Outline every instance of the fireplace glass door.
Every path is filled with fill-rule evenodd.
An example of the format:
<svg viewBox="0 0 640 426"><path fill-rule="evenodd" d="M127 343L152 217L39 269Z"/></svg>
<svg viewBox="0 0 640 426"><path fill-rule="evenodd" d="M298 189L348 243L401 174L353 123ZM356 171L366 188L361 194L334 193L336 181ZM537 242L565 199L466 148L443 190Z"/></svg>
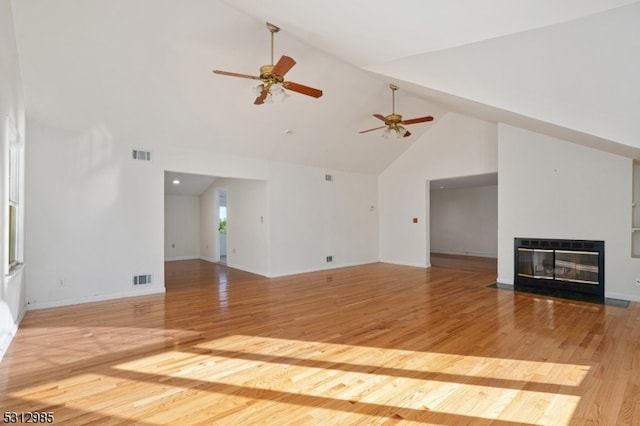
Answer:
<svg viewBox="0 0 640 426"><path fill-rule="evenodd" d="M554 279L554 250L519 248L518 249L518 275L529 278L546 279Z"/></svg>
<svg viewBox="0 0 640 426"><path fill-rule="evenodd" d="M571 251L555 250L555 274L556 280L579 283L598 285L598 253L594 252L578 251Z"/></svg>

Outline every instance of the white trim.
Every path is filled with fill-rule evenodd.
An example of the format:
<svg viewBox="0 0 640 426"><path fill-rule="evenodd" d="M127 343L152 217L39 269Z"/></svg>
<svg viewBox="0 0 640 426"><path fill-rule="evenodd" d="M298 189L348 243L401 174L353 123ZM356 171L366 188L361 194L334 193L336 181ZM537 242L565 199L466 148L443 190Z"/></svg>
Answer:
<svg viewBox="0 0 640 426"><path fill-rule="evenodd" d="M169 261L173 261L192 260L196 260L200 259L200 257L196 255L192 256L180 256L165 258L164 262Z"/></svg>
<svg viewBox="0 0 640 426"><path fill-rule="evenodd" d="M236 269L254 274L260 275L265 277L269 277L263 272L265 271L257 271L250 268L244 267L245 266L229 263L225 265L230 268Z"/></svg>
<svg viewBox="0 0 640 426"><path fill-rule="evenodd" d="M388 263L396 265L415 267L423 268L427 268L432 267L430 263L417 264L419 263L410 263L402 261L398 261L390 259L381 259L380 262L384 263Z"/></svg>
<svg viewBox="0 0 640 426"><path fill-rule="evenodd" d="M0 360L1 362L5 354L14 338L21 323L26 313L26 306L23 306L19 314L17 319L11 327L7 332L0 335Z"/></svg>
<svg viewBox="0 0 640 426"><path fill-rule="evenodd" d="M437 249L431 248L431 253L457 255L466 256L485 257L490 258L497 258L497 253L481 252L469 251L455 250Z"/></svg>
<svg viewBox="0 0 640 426"><path fill-rule="evenodd" d="M118 293L103 295L60 300L61 301L45 302L41 303L37 302L29 302L27 306L27 311L59 307L79 304L95 302L113 300L122 298L126 298L159 294L165 294L165 287L161 288L142 289L137 291L124 293Z"/></svg>
<svg viewBox="0 0 640 426"><path fill-rule="evenodd" d="M296 270L283 272L279 274L268 274L264 276L271 278L284 277L284 276L300 274L315 272L326 271L342 268L348 267L365 265L375 263L381 263L377 260L372 260L370 261L357 262L347 263L343 263L337 264L333 262L328 266L324 267L320 267Z"/></svg>
<svg viewBox="0 0 640 426"><path fill-rule="evenodd" d="M499 277L497 277L497 283L505 285L514 286L514 282L513 278L506 279Z"/></svg>

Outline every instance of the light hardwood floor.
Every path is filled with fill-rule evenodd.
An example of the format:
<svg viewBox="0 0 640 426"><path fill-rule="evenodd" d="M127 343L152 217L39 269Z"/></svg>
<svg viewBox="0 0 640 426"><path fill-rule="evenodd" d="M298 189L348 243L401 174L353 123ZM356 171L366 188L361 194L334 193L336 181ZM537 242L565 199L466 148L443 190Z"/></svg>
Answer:
<svg viewBox="0 0 640 426"><path fill-rule="evenodd" d="M496 278L495 261L434 255L430 269L380 263L270 279L201 261L183 261L166 263L166 294L125 299L28 312L0 367L0 405L5 412L52 411L58 425L91 424L188 425L192 424L265 425L459 424L640 425L640 304L633 303L627 308L548 298L487 287Z"/></svg>

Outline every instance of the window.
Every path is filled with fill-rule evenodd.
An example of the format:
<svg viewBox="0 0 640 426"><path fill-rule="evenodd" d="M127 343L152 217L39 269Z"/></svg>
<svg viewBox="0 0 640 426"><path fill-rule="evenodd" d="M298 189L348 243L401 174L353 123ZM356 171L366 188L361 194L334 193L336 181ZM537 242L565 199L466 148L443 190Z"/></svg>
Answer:
<svg viewBox="0 0 640 426"><path fill-rule="evenodd" d="M9 270L15 268L21 261L21 253L22 233L21 229L22 215L21 197L22 189L22 145L20 142L17 131L11 120L7 117L7 136L9 149L8 154L8 227L7 231L8 235L7 259Z"/></svg>
<svg viewBox="0 0 640 426"><path fill-rule="evenodd" d="M10 268L14 267L17 263L17 218L17 207L13 205L9 205L9 245L8 249L9 259L9 266Z"/></svg>

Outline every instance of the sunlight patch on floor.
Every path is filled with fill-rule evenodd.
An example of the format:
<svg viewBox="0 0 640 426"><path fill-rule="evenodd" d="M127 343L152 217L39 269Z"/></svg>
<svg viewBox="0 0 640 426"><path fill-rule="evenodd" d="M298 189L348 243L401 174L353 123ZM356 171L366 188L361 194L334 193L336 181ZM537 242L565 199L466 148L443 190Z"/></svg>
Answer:
<svg viewBox="0 0 640 426"><path fill-rule="evenodd" d="M153 375L160 370L167 376L166 385L172 386L172 377L194 382L194 387L206 376L206 382L230 386L234 389L252 389L269 400L269 395L304 395L310 403L329 399L357 404L380 405L408 411L408 418L424 411L439 412L465 417L483 418L534 424L567 424L580 400L578 387L589 370L587 366L494 358L366 347L239 335L234 335L200 344L186 352L175 350L117 365L114 369ZM183 388L183 384L176 389L164 389L161 393L146 397L149 402L172 397ZM394 367L399 362L402 368Z"/></svg>
<svg viewBox="0 0 640 426"><path fill-rule="evenodd" d="M285 412L302 411L306 417L311 410L314 419L329 418L331 412L362 422L369 422L383 413L382 418L418 419L430 415L452 416L460 422L482 419L502 420L522 424L567 424L580 400L580 384L589 370L589 366L382 348L242 335L233 335L195 344L175 345L148 356L128 357L126 361L114 364L96 365L90 372L67 375L51 384L47 382L21 388L9 396L24 401L33 401L34 406L63 405L78 412L90 411L102 415L161 424L169 419L179 421L184 414L179 401L188 399L202 418L242 418L242 411L249 406L278 413L287 405ZM69 400L65 390L74 387L74 400ZM123 413L123 405L131 408Z"/></svg>
<svg viewBox="0 0 640 426"><path fill-rule="evenodd" d="M237 352L237 357L247 353L257 359L260 355L267 357L277 357L270 362L278 362L278 357L286 359L289 355L305 353L304 359L368 367L387 368L401 375L403 371L410 373L423 373L446 374L519 382L523 381L550 385L579 386L591 368L586 365L566 364L515 359L472 356L432 352L427 352L316 342L243 335L233 335L198 344L197 348L210 351ZM400 364L402 368L397 369L393 366Z"/></svg>

